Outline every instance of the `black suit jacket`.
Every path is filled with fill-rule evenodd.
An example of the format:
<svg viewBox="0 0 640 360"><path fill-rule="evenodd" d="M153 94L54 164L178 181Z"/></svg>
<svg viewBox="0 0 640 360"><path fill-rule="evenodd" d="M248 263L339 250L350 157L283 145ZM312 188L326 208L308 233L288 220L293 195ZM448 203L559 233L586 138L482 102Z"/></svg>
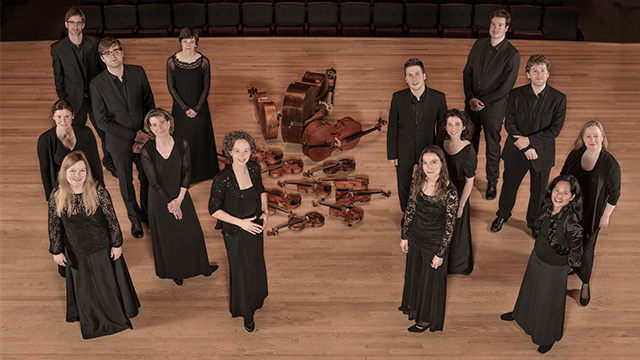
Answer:
<svg viewBox="0 0 640 360"><path fill-rule="evenodd" d="M128 101L125 100L107 69L91 81L91 94L93 111L98 127L105 131L107 150L114 153L121 153L131 151L137 131L142 129L144 117L147 112L155 107L154 98L145 71L141 66L133 65L124 65L124 75L128 97Z"/></svg>
<svg viewBox="0 0 640 360"><path fill-rule="evenodd" d="M521 135L528 136L530 141L530 147L536 150L538 158L532 161L533 168L537 171L546 168L552 168L555 164L555 138L559 135L565 120L567 99L565 95L547 84L542 102L536 115L532 119L531 112L531 85L529 84L511 90L508 97L505 121L505 128L509 135L505 142L502 154L503 161L518 161L522 162L531 161L526 159L523 150L519 150L514 144L515 140L514 135Z"/></svg>
<svg viewBox="0 0 640 360"><path fill-rule="evenodd" d="M477 98L483 102L485 107L481 112L491 116L503 117L506 101L506 96L513 87L517 79L520 63L520 55L517 49L506 40L500 49L495 55L491 63L487 65L483 71L482 63L485 51L491 46L490 42L490 38L477 39L468 56L467 63L463 71L463 79L465 95L465 104L468 108L468 101L473 98Z"/></svg>
<svg viewBox="0 0 640 360"><path fill-rule="evenodd" d="M414 119L413 108L411 101L412 94L409 88L394 93L392 98L389 115L389 122L387 132L387 157L389 160L396 159L410 159L410 161L417 159L424 148L429 145L435 144L436 140L436 128L439 128L444 117L447 107L445 94L439 91L426 87L426 96L423 106L421 120L416 124Z"/></svg>
<svg viewBox="0 0 640 360"><path fill-rule="evenodd" d="M85 61L85 69L84 73L73 50L71 41L66 37L56 42L51 45L51 52L55 86L59 99L64 99L70 102L76 112L81 108L85 95L85 91L88 95L90 81L102 71L105 67L99 56L98 49L99 39L91 36L83 35L83 40L84 44L82 49Z"/></svg>

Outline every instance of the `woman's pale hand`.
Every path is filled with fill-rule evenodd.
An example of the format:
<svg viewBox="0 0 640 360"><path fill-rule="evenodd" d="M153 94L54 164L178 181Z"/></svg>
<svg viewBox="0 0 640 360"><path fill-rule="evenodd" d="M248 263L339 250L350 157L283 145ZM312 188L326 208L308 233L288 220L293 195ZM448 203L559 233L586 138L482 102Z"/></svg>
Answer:
<svg viewBox="0 0 640 360"><path fill-rule="evenodd" d="M110 255L111 259L115 261L115 260L119 259L122 254L122 250L121 247L112 247L110 253Z"/></svg>
<svg viewBox="0 0 640 360"><path fill-rule="evenodd" d="M400 242L400 246L402 250L404 253L408 253L408 248L409 248L408 244L408 240L401 240Z"/></svg>
<svg viewBox="0 0 640 360"><path fill-rule="evenodd" d="M186 111L186 115L191 118L195 118L197 116L197 112L190 108Z"/></svg>
<svg viewBox="0 0 640 360"><path fill-rule="evenodd" d="M443 262L443 258L439 257L436 255L434 255L434 256L431 263L431 267L435 269L436 269L441 266Z"/></svg>
<svg viewBox="0 0 640 360"><path fill-rule="evenodd" d="M603 229L608 227L609 221L609 216L603 215L600 220L599 224L599 228Z"/></svg>
<svg viewBox="0 0 640 360"><path fill-rule="evenodd" d="M65 267L66 265L66 260L67 262L65 255L62 253L54 255L53 254L53 258L54 262L61 266Z"/></svg>
<svg viewBox="0 0 640 360"><path fill-rule="evenodd" d="M262 219L263 220L262 225L263 228L267 226L268 218L268 213L265 211L261 214L260 219Z"/></svg>
<svg viewBox="0 0 640 360"><path fill-rule="evenodd" d="M240 219L239 225L238 226L242 228L244 230L254 235L258 234L262 231L263 227L262 225L257 224L252 221L256 219L256 215L255 217L244 219Z"/></svg>
<svg viewBox="0 0 640 360"><path fill-rule="evenodd" d="M464 206L459 206L457 213L457 218L461 218L463 214L464 210Z"/></svg>
<svg viewBox="0 0 640 360"><path fill-rule="evenodd" d="M182 220L183 216L182 210L179 208L178 207L175 211L171 211L171 212L177 220Z"/></svg>

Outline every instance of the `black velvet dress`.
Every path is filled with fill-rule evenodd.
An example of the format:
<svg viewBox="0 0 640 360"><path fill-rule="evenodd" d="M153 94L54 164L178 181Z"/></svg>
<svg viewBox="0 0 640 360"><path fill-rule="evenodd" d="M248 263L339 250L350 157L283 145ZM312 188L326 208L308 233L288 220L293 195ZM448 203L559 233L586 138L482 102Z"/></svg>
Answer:
<svg viewBox="0 0 640 360"><path fill-rule="evenodd" d="M207 276L211 273L203 232L188 189L180 207L184 217L179 221L167 210L167 204L179 195L181 187L189 188L190 163L189 146L185 139L175 136L175 143L169 157L165 159L157 152L155 140L149 140L145 145L142 152L142 164L149 181L151 189L148 200L149 224L151 232L156 275L161 278L186 278L196 276L201 274Z"/></svg>
<svg viewBox="0 0 640 360"><path fill-rule="evenodd" d="M470 224L470 209L469 200L467 200L461 217L456 220L453 236L449 249L448 266L448 273L469 275L473 269L473 259L472 242ZM445 150L445 156L450 178L456 189L460 199L467 178L474 178L477 164L477 156L472 144L469 144L455 154L450 156Z"/></svg>
<svg viewBox="0 0 640 360"><path fill-rule="evenodd" d="M123 256L114 262L110 257L110 248L121 247L123 242L122 235L109 194L103 185L98 184L97 189L99 205L95 213L91 215L86 215L81 193L74 195L69 212L59 218L56 214L55 188L49 201L49 222L50 252L55 255L64 252L66 259L67 312L66 317L67 322L80 321L82 337L86 339L112 334L127 329L133 329L129 319L137 315L140 305Z"/></svg>
<svg viewBox="0 0 640 360"><path fill-rule="evenodd" d="M433 203L434 197L427 196L421 190L415 198L410 198L405 213L405 218L401 238L409 240L409 250L407 256L402 304L400 310L422 327L428 325L430 331L440 331L443 327L446 299L447 267L447 253L453 233L458 207L458 199L457 192L453 184L449 184L442 200ZM434 254L444 259L443 263L437 270L430 267Z"/></svg>
<svg viewBox="0 0 640 360"><path fill-rule="evenodd" d="M207 100L210 87L210 66L209 61L204 55L192 63L185 63L178 60L174 54L167 61L167 84L169 92L173 98L172 115L175 120L175 134L187 139L191 148L191 174L190 183L192 184L213 178L219 172L219 168L209 106ZM197 112L197 116L193 118L187 117L186 112L190 108Z"/></svg>

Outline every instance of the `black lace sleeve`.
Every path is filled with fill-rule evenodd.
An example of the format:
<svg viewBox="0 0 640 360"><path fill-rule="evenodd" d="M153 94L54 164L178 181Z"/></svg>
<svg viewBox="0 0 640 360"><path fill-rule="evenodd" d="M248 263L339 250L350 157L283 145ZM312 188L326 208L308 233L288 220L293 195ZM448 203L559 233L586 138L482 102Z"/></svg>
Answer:
<svg viewBox="0 0 640 360"><path fill-rule="evenodd" d="M441 243L436 254L437 256L442 258L446 253L450 244L452 237L456 220L457 213L459 204L459 199L457 193L457 191L454 186L450 184L447 189L447 191L443 199L445 208L445 232Z"/></svg>
<svg viewBox="0 0 640 360"><path fill-rule="evenodd" d="M62 253L64 249L63 235L64 231L64 226L60 217L56 215L55 211L56 207L56 203L54 195L57 189L57 186L52 192L49 198L48 209L48 228L50 244L49 252L54 255Z"/></svg>
<svg viewBox="0 0 640 360"><path fill-rule="evenodd" d="M577 216L574 212L570 212L564 224L564 233L570 249L568 256L568 261L570 266L577 267L581 266L581 260L583 252L583 230Z"/></svg>
<svg viewBox="0 0 640 360"><path fill-rule="evenodd" d="M111 200L110 195L106 188L102 184L98 183L97 187L98 201L100 207L103 213L108 226L109 237L111 243L111 247L121 247L123 243L123 238L120 226Z"/></svg>
<svg viewBox="0 0 640 360"><path fill-rule="evenodd" d="M185 112L190 108L187 105L180 97L177 91L175 80L175 75L174 73L176 64L175 63L174 56L171 56L167 61L166 70L166 74L167 78L166 79L167 85L169 92L172 97Z"/></svg>
<svg viewBox="0 0 640 360"><path fill-rule="evenodd" d="M182 157L181 178L181 187L184 188L189 189L190 185L191 168L190 159L191 159L190 154L190 148L189 144L187 140L182 138L174 137L176 144L175 146L181 146L182 150L181 153Z"/></svg>
<svg viewBox="0 0 640 360"><path fill-rule="evenodd" d="M410 196L408 200L407 206L405 210L404 217L404 222L402 226L401 233L401 240L408 240L409 232L410 227L412 223L416 213L416 199ZM410 194L413 192L410 190Z"/></svg>
<svg viewBox="0 0 640 360"><path fill-rule="evenodd" d="M165 189L162 183L159 182L157 173L154 165L155 149L156 144L154 140L149 140L144 146L141 152L141 161L143 169L151 187L155 191L163 197L167 203L171 202L171 198Z"/></svg>
<svg viewBox="0 0 640 360"><path fill-rule="evenodd" d="M202 55L201 67L203 72L203 78L202 91L199 98L197 105L193 109L193 111L200 112L206 101L210 90L210 64L208 58Z"/></svg>
<svg viewBox="0 0 640 360"><path fill-rule="evenodd" d="M208 206L209 211L210 215L214 214L218 210L223 208L225 199L227 184L225 180L224 174L225 173L221 172L214 177L212 184Z"/></svg>

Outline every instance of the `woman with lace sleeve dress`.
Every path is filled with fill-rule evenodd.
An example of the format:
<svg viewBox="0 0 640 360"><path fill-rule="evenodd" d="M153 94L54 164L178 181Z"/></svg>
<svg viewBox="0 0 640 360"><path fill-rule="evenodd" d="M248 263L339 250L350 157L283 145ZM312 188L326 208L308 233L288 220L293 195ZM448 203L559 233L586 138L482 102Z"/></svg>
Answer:
<svg viewBox="0 0 640 360"><path fill-rule="evenodd" d="M470 210L469 199L473 186L477 162L476 152L470 141L473 134L473 124L465 112L457 109L450 109L445 114L445 121L440 132L444 136L443 146L450 179L456 188L459 196L459 204L456 223L452 240L449 248L448 267L448 273L469 275L473 269L473 256L470 223Z"/></svg>
<svg viewBox="0 0 640 360"><path fill-rule="evenodd" d="M582 215L582 195L578 181L575 177L567 175L559 175L548 185L535 228L537 234L533 251L530 256L515 306L513 312L502 314L501 319L507 321L515 320L524 331L531 336L533 342L539 346L538 352L545 353L551 349L554 343L562 338L566 302L567 276L570 266L580 266L582 251L582 229L580 222Z"/></svg>
<svg viewBox="0 0 640 360"><path fill-rule="evenodd" d="M443 151L437 146L431 145L423 150L418 166L415 171L401 235L400 247L407 255L402 305L398 309L409 316L409 320L414 320L415 324L407 329L411 332L424 332L428 327L431 332L442 330L445 312L447 273L447 253L452 237L458 209L458 196L455 186L449 181L448 172Z"/></svg>
<svg viewBox="0 0 640 360"><path fill-rule="evenodd" d="M254 314L257 309L261 308L268 294L266 269L264 255L263 230L267 226L268 213L266 193L263 186L259 164L249 159L257 151L255 141L246 131L233 131L226 135L223 142L223 153L231 162L231 166L227 166L213 179L209 204L209 213L218 220L216 230L221 228L228 257L230 284L230 311L233 317L244 317L244 329L250 333L255 329Z"/></svg>
<svg viewBox="0 0 640 360"><path fill-rule="evenodd" d="M189 142L191 149L191 184L211 179L219 172L219 167L209 107L207 100L210 88L210 62L205 56L195 50L198 44L199 37L197 32L190 28L183 28L180 33L179 40L182 50L170 57L167 61L167 84L169 92L173 99L172 115L175 120L175 134L184 138Z"/></svg>
<svg viewBox="0 0 640 360"><path fill-rule="evenodd" d="M49 201L49 225L50 251L56 264L66 267L66 322L79 321L83 338L88 339L108 335L127 329L133 329L129 319L137 315L140 305L125 263L121 248L123 241L121 230L108 192L104 186L94 180L89 169L88 161L82 152L72 152L63 159L58 178L58 185L53 191Z"/></svg>
<svg viewBox="0 0 640 360"><path fill-rule="evenodd" d="M209 276L218 266L210 266L203 232L188 190L189 186L190 168L189 143L184 139L173 135L174 120L166 110L158 108L149 111L144 120L144 127L150 138L143 148L141 154L142 165L151 187L148 200L149 219L156 275L161 278L170 278L180 287L183 283L183 279L199 275Z"/></svg>

